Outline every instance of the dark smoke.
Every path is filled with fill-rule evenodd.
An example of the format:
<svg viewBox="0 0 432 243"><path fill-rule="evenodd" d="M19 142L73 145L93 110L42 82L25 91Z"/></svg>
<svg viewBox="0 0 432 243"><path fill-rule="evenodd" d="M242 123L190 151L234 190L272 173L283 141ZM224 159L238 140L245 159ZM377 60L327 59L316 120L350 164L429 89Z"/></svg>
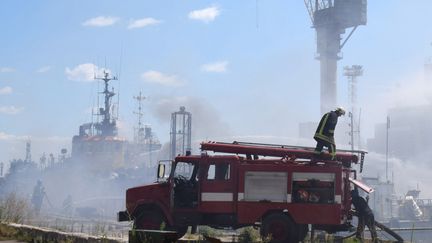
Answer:
<svg viewBox="0 0 432 243"><path fill-rule="evenodd" d="M153 115L162 123L170 123L171 113L179 110L180 106L185 106L187 111L192 112L192 136L193 140L198 139L214 139L220 137L230 136L231 134L229 126L226 122L222 120L218 112L209 102L204 99L195 97L183 97L159 97L155 99L154 104L151 105Z"/></svg>

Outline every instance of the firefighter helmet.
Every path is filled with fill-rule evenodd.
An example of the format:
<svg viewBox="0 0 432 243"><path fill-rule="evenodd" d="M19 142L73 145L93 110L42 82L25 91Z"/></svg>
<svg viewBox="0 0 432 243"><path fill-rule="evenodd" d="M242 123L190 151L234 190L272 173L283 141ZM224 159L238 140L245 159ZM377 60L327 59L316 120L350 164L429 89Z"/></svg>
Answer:
<svg viewBox="0 0 432 243"><path fill-rule="evenodd" d="M346 113L343 107L338 107L338 109L337 107L335 111L339 114L341 115L345 115L345 113Z"/></svg>

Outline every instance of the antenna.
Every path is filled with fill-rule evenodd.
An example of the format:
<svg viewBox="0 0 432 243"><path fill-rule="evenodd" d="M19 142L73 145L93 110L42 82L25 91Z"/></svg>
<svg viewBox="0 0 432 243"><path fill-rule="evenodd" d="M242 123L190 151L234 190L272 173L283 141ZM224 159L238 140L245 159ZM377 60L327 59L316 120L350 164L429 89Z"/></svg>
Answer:
<svg viewBox="0 0 432 243"><path fill-rule="evenodd" d="M134 114L136 114L138 118L138 126L136 129L135 138L134 138L136 143L140 143L142 142L144 137L142 123L143 112L142 111L142 101L146 99L147 98L143 96L141 91L140 91L138 96L134 96L133 98L138 101L138 112L134 112Z"/></svg>
<svg viewBox="0 0 432 243"><path fill-rule="evenodd" d="M119 70L118 77L119 81L121 78L122 64L123 47L123 42L121 45L120 59ZM117 104L117 115L119 118L119 106L120 102L119 104L120 98L120 81L118 83L118 87Z"/></svg>
<svg viewBox="0 0 432 243"><path fill-rule="evenodd" d="M350 129L350 133L349 131L350 139L351 150L354 150L354 131L353 127L354 127L353 117L353 113L351 112L349 112L350 124L349 123Z"/></svg>

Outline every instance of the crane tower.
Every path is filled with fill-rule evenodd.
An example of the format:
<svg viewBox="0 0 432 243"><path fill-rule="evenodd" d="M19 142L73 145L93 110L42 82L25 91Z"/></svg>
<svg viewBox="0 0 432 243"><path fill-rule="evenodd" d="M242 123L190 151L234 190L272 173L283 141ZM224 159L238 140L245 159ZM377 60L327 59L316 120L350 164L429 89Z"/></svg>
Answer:
<svg viewBox="0 0 432 243"><path fill-rule="evenodd" d="M321 88L320 95L320 105L321 115L336 107L337 102L337 61L341 59L340 51L353 33L359 25L366 25L367 17L367 0L304 0L306 6L317 34L317 54L316 58L320 61L320 84ZM343 42L341 36L349 28L353 28Z"/></svg>

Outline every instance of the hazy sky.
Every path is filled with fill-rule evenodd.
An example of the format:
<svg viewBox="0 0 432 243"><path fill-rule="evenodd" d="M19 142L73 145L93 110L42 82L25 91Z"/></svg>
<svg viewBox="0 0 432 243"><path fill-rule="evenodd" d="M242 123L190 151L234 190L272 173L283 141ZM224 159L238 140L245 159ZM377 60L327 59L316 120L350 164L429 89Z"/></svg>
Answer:
<svg viewBox="0 0 432 243"><path fill-rule="evenodd" d="M120 91L120 116L121 134L131 137L135 119L133 114L136 104L132 98L141 90L148 97L144 104L145 122L150 123L162 142L169 140L169 113L182 105L193 106L198 116L197 121L210 122L208 135L203 128L198 136L209 139L217 135L219 124L222 136L229 130L229 135L246 136L273 136L296 137L299 122L319 120L319 62L314 59L316 51L315 33L303 2L299 0L201 1L81 1L20 1L4 0L0 9L0 140L1 149L0 162L24 153L22 138L31 137L36 150L33 156L39 157L46 145L70 146L72 136L78 132L78 125L91 120L90 110L97 102L98 83L92 80L98 67L109 69L121 79L113 83L116 91ZM387 107L401 104L415 104L425 102L429 86L422 82L423 64L432 53L432 32L430 27L432 0L406 1L382 0L368 2L368 26L360 26L343 49L343 58L338 64L338 103L348 107L348 91L346 78L342 76L342 66L357 64L364 66L365 72L359 83L359 105L362 109L362 125L363 137L373 136L373 123L385 121Z"/></svg>

